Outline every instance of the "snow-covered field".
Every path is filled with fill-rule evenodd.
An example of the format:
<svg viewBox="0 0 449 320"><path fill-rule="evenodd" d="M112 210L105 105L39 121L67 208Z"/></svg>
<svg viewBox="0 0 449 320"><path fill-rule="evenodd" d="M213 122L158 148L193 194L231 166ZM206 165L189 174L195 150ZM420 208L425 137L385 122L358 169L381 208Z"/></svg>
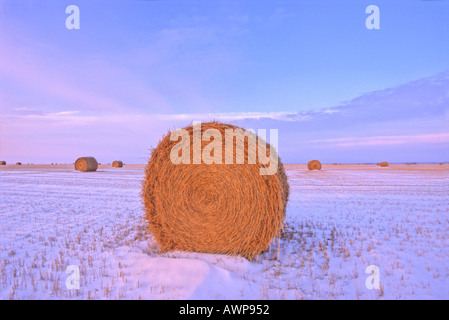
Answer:
<svg viewBox="0 0 449 320"><path fill-rule="evenodd" d="M163 255L145 230L140 192L144 165L129 165L117 170L103 164L95 173L75 172L71 165L38 166L24 165L20 167L7 165L0 168L0 299L430 299L449 299L449 165L395 165L385 168L369 165L325 165L322 171L308 172L304 165L287 166L291 191L284 237L255 261L250 262L242 258L207 254L176 252ZM371 265L379 266L380 289L368 289L366 268ZM66 288L66 279L75 275L65 272L68 265L80 269L80 289Z"/></svg>

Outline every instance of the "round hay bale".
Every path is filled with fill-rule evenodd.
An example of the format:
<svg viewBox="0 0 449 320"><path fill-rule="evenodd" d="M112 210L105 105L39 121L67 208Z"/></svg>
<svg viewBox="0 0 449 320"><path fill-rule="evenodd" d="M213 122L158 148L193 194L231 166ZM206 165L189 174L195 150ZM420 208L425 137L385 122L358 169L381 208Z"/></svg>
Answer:
<svg viewBox="0 0 449 320"><path fill-rule="evenodd" d="M233 138L232 164L225 163L225 129L237 130L241 128L228 124L210 122L201 124L201 138L206 130L213 129L221 134L222 142L220 147L209 152L211 156L218 150L222 150L221 163L204 163L204 151L212 142L203 142L200 138L197 146L203 155L196 165L193 160L194 151L193 126L184 127L189 136L184 138L189 144L185 150L191 150L187 158L189 163L174 164L171 160L171 151L175 145L179 145L180 137L175 141L171 141L169 132L152 152L146 171L142 195L150 232L152 233L164 252L176 250L219 254L238 255L251 259L267 249L273 238L281 236L289 193L289 187L286 174L278 156L275 152L272 159L277 159L278 165L276 173L269 175L261 175L260 168L269 168L269 164L263 165L257 160L251 164L247 161L256 154L256 147L245 138L241 149L236 147L237 139ZM244 152L244 164L236 164L237 149ZM262 144L267 146L267 155L271 155L269 144L262 140Z"/></svg>
<svg viewBox="0 0 449 320"><path fill-rule="evenodd" d="M0 165L6 165L6 161L0 161Z"/></svg>
<svg viewBox="0 0 449 320"><path fill-rule="evenodd" d="M22 163L20 162L16 162L16 165L22 165Z"/></svg>
<svg viewBox="0 0 449 320"><path fill-rule="evenodd" d="M75 163L75 170L86 172L89 172L96 171L98 167L98 163L94 157L81 157L77 159Z"/></svg>
<svg viewBox="0 0 449 320"><path fill-rule="evenodd" d="M308 162L307 166L308 170L321 170L321 163L317 160L312 160Z"/></svg>
<svg viewBox="0 0 449 320"><path fill-rule="evenodd" d="M385 162L381 162L380 165L379 163L380 167L388 167L389 165L389 163L384 161Z"/></svg>
<svg viewBox="0 0 449 320"><path fill-rule="evenodd" d="M123 162L121 161L116 161L118 160L115 161L112 163L112 167L118 167L116 168L123 167Z"/></svg>

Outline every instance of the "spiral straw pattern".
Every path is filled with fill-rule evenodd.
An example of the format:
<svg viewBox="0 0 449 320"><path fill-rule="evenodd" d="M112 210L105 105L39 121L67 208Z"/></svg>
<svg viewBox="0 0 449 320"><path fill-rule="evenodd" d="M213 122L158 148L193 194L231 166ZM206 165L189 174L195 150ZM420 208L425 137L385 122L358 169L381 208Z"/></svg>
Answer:
<svg viewBox="0 0 449 320"><path fill-rule="evenodd" d="M203 158L200 164L183 164L173 164L170 158L170 152L179 141L170 141L170 131L152 152L151 158L146 168L146 175L143 185L143 197L149 228L163 251L172 251L176 250L235 255L239 255L251 259L266 249L274 238L280 235L283 225L289 192L288 181L282 164L279 159L277 173L270 175L261 175L259 168L264 167L257 158L256 164L248 164L248 157L258 151L245 140L244 147L245 164L236 164L236 139L233 140L234 164L225 164L225 129L242 129L232 125L215 122L201 123L201 137L206 129L217 129L223 137L222 150L222 164L205 164ZM193 126L185 127L190 137L190 160L193 160ZM210 143L201 141L201 151Z"/></svg>
<svg viewBox="0 0 449 320"><path fill-rule="evenodd" d="M96 171L98 167L98 163L96 159L93 157L81 157L77 159L75 163L75 170L86 172L89 172Z"/></svg>

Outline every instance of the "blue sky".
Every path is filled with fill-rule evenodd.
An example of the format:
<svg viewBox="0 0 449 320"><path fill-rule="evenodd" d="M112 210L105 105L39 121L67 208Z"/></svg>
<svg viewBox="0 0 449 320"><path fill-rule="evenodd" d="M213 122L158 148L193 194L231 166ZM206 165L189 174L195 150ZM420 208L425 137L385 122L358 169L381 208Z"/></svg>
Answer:
<svg viewBox="0 0 449 320"><path fill-rule="evenodd" d="M302 161L319 156L330 162L359 162L365 159L362 154L382 153L397 161L447 161L447 140L440 138L447 128L447 107L439 102L446 100L447 77L437 75L449 69L449 1L398 0L394 1L236 1L137 1L64 1L2 0L0 7L0 156L8 161L37 162L72 162L78 155L94 155L103 163L118 157L126 162L143 162L162 135L172 128L186 125L193 120L208 120L216 118L252 127L269 129L268 125L279 129L280 154L290 162ZM415 124L423 117L394 119L397 129L392 135L385 131L387 119L363 120L364 128L370 125L376 129L369 133L370 137L415 136L438 137L431 152L424 146L403 142L391 149L391 144L363 149L354 146L350 151L320 144L320 149L295 148L298 136L311 122L318 141L323 141L338 137L345 139L361 135L360 128L341 125L342 117L329 122L311 121L306 125L298 114L317 117L323 109L353 110L350 101L367 93L433 77L443 80L442 88L434 89L431 79L422 85L422 92L435 89L442 97L431 105L421 98L421 108L435 110L432 121ZM380 30L367 30L365 8L372 3L380 7ZM80 30L67 30L65 7L75 3L80 9ZM371 101L365 99L362 107L372 111ZM292 113L299 121L284 121ZM410 96L402 92L401 100ZM413 133L409 128L422 128Z"/></svg>

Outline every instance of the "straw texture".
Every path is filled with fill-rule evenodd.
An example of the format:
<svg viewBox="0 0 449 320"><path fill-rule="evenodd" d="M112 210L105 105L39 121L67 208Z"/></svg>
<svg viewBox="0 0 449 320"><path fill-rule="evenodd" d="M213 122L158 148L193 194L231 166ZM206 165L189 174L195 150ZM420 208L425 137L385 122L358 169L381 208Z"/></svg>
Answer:
<svg viewBox="0 0 449 320"><path fill-rule="evenodd" d="M98 167L98 163L96 159L93 157L81 157L77 159L75 163L75 169L79 171L87 172L91 172L96 171Z"/></svg>
<svg viewBox="0 0 449 320"><path fill-rule="evenodd" d="M146 175L143 185L143 199L150 232L152 233L163 251L172 251L176 250L238 255L251 259L266 249L275 236L279 236L282 229L289 193L289 188L286 175L282 163L278 159L278 171L272 175L260 175L260 168L264 166L257 160L255 164L248 164L248 156L256 152L245 139L244 150L245 164L236 164L236 139L234 139L234 164L225 164L225 129L239 129L233 125L214 122L201 124L201 133L208 129L216 129L223 135L222 164L206 164L202 158L201 164L173 164L170 158L171 149L179 142L170 140L170 131L153 151L146 169ZM189 132L191 161L193 156L193 126L184 128ZM201 142L201 151L210 143Z"/></svg>
<svg viewBox="0 0 449 320"><path fill-rule="evenodd" d="M312 160L310 161L309 161L307 165L309 171L310 170L321 170L322 167L320 162L317 160Z"/></svg>

